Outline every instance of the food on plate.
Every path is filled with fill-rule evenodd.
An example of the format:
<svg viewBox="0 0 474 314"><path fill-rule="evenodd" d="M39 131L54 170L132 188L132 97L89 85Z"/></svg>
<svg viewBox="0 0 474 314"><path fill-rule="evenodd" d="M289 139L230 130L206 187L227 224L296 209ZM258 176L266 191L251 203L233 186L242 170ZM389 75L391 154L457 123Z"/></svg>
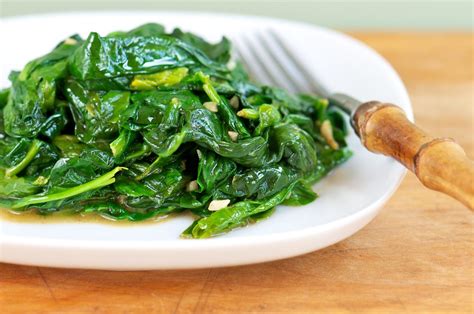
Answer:
<svg viewBox="0 0 474 314"><path fill-rule="evenodd" d="M318 198L311 186L351 156L345 141L347 130L343 116L324 99L313 95L293 95L279 88L259 85L252 82L239 62L231 61L231 43L225 38L213 45L196 35L176 29L169 33L159 24L146 24L128 32L116 32L103 36L93 32L85 40L76 34L61 42L50 53L31 61L19 72L13 71L10 75L11 86L0 91L0 208L22 212L32 211L44 215L59 212L75 214L97 214L111 219L137 221L187 211L195 215L196 221L183 232L184 237L201 238L215 236L270 216L277 205L305 205Z"/></svg>

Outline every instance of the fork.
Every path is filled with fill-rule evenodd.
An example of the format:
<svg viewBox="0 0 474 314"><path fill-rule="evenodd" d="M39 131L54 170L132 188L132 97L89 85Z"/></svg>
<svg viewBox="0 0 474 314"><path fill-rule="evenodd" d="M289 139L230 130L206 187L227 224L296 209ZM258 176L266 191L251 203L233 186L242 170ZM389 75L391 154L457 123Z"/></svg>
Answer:
<svg viewBox="0 0 474 314"><path fill-rule="evenodd" d="M276 32L270 29L253 33L260 45L249 39L250 34L242 34L234 39L234 50L242 63L252 77L268 84L283 87L294 92L309 92L327 98L330 104L338 107L350 115L351 124L355 132L359 137L363 146L373 153L383 154L397 160L416 175L421 182L428 188L447 194L460 201L474 211L474 162L468 158L460 145L450 138L434 138L409 121L404 111L399 106L379 101L361 102L350 96L342 93L333 93L309 71L302 61L295 56L290 47Z"/></svg>

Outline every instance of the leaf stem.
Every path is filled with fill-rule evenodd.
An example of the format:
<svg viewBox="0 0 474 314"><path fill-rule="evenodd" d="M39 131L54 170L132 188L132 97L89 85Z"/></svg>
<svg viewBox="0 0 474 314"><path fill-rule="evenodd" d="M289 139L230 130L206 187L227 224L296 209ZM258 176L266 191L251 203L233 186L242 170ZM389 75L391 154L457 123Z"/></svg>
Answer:
<svg viewBox="0 0 474 314"><path fill-rule="evenodd" d="M237 112L237 116L247 119L252 120L258 120L259 118L259 114L257 110L249 108L245 108Z"/></svg>
<svg viewBox="0 0 474 314"><path fill-rule="evenodd" d="M149 145L145 143L143 143L141 148L138 150L129 154L125 157L125 161L128 161L142 156L149 152L150 152L151 149Z"/></svg>
<svg viewBox="0 0 474 314"><path fill-rule="evenodd" d="M37 140L34 140L30 146L28 151L25 157L16 165L9 168L5 171L5 176L8 178L14 176L24 170L37 154L41 146L41 141Z"/></svg>
<svg viewBox="0 0 474 314"><path fill-rule="evenodd" d="M171 137L167 149L162 152L158 154L158 156L153 163L149 166L139 175L135 179L139 181L151 174L151 173L157 169L163 159L170 156L178 149L185 139L187 133L187 129L183 129L180 133L177 133Z"/></svg>
<svg viewBox="0 0 474 314"><path fill-rule="evenodd" d="M203 84L203 89L211 101L216 102L219 112L228 125L230 129L238 133L244 137L250 136L249 132L244 125L238 118L236 114L233 109L225 98L221 98L213 86L210 77L199 71L198 76Z"/></svg>
<svg viewBox="0 0 474 314"><path fill-rule="evenodd" d="M213 87L209 77L201 72L198 73L199 77L203 83L203 89L210 99L212 101L218 104L222 104L222 101L216 90Z"/></svg>
<svg viewBox="0 0 474 314"><path fill-rule="evenodd" d="M113 154L113 155L116 159L121 158L134 138L135 137L135 133L129 130L125 129L124 129L122 130L121 130L119 135L109 146Z"/></svg>
<svg viewBox="0 0 474 314"><path fill-rule="evenodd" d="M76 186L60 192L52 194L42 195L33 195L25 197L17 201L13 204L12 208L19 208L24 207L30 205L42 203L59 200L75 196L82 193L99 188L109 185L115 182L115 178L114 177L116 173L122 170L127 170L127 168L121 167L117 167L105 174L95 179L81 185Z"/></svg>

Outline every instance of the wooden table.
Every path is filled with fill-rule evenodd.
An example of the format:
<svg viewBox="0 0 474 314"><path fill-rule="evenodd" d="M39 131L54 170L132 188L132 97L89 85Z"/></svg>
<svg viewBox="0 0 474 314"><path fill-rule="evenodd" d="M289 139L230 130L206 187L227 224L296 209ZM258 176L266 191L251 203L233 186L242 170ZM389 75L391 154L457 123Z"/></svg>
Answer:
<svg viewBox="0 0 474 314"><path fill-rule="evenodd" d="M473 230L474 224L473 213L449 197L424 189L411 173L376 219L353 237L323 250L295 258L257 265L219 269L167 271L115 272L28 267L4 264L0 266L0 313L19 312L24 313L41 311L72 312L116 312L141 311L170 313L247 312L371 312L376 313L399 312L473 312ZM473 158L473 82L473 33L457 34L427 33L355 33L352 34L377 50L392 63L407 85L414 107L417 124L434 135L455 137L464 147Z"/></svg>

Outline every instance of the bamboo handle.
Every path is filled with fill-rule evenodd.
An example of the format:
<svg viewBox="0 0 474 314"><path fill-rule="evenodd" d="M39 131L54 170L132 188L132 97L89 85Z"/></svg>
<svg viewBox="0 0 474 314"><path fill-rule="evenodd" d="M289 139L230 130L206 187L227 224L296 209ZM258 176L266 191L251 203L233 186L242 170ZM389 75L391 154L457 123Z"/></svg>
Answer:
<svg viewBox="0 0 474 314"><path fill-rule="evenodd" d="M468 158L460 145L448 138L433 138L420 129L408 120L403 110L395 105L373 101L362 104L353 115L353 123L355 131L359 136L363 145L370 151L393 157L414 173L425 186L431 189L439 191L449 195L460 201L472 210L474 209L474 162Z"/></svg>

